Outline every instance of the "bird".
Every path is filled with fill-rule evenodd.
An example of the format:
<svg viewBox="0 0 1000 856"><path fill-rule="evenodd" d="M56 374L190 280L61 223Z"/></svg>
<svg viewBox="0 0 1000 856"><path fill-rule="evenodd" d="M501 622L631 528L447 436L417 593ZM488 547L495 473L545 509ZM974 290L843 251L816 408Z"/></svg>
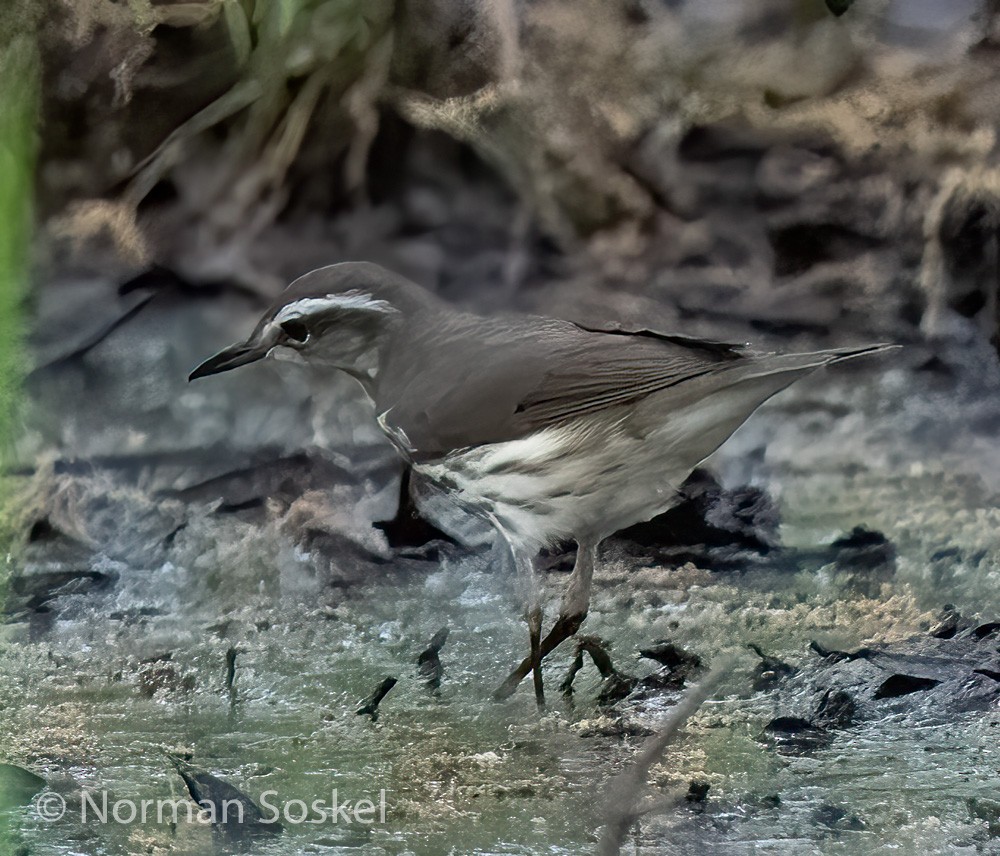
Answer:
<svg viewBox="0 0 1000 856"><path fill-rule="evenodd" d="M578 631L587 615L599 544L614 532L651 518L681 501L681 482L770 397L819 367L896 347L880 344L789 354L757 353L744 344L719 342L622 323L584 324L564 319L523 314L480 315L464 311L408 279L371 262L342 262L316 269L294 280L268 308L245 341L228 346L193 369L189 381L229 371L269 356L304 362L320 372L341 371L354 378L366 393L379 428L411 468L466 511L491 523L510 551L525 597L530 650L494 693L495 699L509 698L530 671L538 707L544 706L542 659ZM543 610L534 559L543 548L569 541L578 544L575 564L551 629L542 637Z"/></svg>

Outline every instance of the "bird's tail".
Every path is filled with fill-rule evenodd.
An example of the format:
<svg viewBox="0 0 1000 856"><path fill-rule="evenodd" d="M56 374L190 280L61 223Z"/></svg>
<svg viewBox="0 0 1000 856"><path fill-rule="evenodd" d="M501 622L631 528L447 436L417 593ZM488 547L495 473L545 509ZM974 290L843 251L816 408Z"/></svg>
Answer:
<svg viewBox="0 0 1000 856"><path fill-rule="evenodd" d="M754 369L743 374L744 378L760 377L788 373L804 373L823 366L859 357L899 349L900 345L885 343L871 345L831 349L812 352L785 354L768 354L760 357Z"/></svg>
<svg viewBox="0 0 1000 856"><path fill-rule="evenodd" d="M816 369L837 362L893 349L899 346L888 344L878 344L869 346L841 348L805 353L756 355L744 361L730 363L727 367L677 387L672 387L660 396L651 396L630 416L630 428L642 436L660 430L674 436L676 448L685 448L685 456L690 455L692 468L718 447L766 400Z"/></svg>

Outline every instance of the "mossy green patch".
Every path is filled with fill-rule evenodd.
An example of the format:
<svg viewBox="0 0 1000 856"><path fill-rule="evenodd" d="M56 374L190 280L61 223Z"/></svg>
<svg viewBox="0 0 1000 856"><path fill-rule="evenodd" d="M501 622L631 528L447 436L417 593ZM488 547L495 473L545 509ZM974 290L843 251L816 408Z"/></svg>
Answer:
<svg viewBox="0 0 1000 856"><path fill-rule="evenodd" d="M41 5L30 0L22 0L6 13L0 28L0 466L5 465L13 442L25 368L23 305L27 285L32 219L31 209L36 143L36 129L40 63L34 23ZM14 495L7 491L14 486L6 479L0 481L0 606L6 603L6 582L10 572L12 548L16 540L13 522L17 517L8 499ZM5 819L0 814L0 852L7 852L9 836Z"/></svg>

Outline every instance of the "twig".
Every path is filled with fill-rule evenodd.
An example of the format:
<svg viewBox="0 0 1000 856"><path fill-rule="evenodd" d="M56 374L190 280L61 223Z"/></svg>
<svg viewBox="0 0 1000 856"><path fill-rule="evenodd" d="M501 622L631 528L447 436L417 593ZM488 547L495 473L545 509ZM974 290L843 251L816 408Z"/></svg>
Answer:
<svg viewBox="0 0 1000 856"><path fill-rule="evenodd" d="M356 712L357 715L368 715L374 723L378 717L378 708L380 703L388 693L397 683L397 678L389 676L385 678L376 689L373 694L364 701Z"/></svg>
<svg viewBox="0 0 1000 856"><path fill-rule="evenodd" d="M226 666L226 677L225 684L231 707L235 707L237 700L235 684L236 661L238 650L234 647L229 647L226 652L225 658Z"/></svg>
<svg viewBox="0 0 1000 856"><path fill-rule="evenodd" d="M439 656L440 651L448 637L450 630L446 627L442 627L433 637L424 651L418 656L417 664L420 675L426 679L427 686L435 691L440 686L443 669Z"/></svg>
<svg viewBox="0 0 1000 856"><path fill-rule="evenodd" d="M666 749L686 722L710 696L733 666L733 658L729 657L717 664L705 678L689 690L678 704L665 719L658 733L649 738L633 765L611 780L606 791L605 825L598 849L599 856L618 856L629 830L638 818L654 809L665 810L684 800L682 795L676 799L643 804L642 796L650 768L661 759Z"/></svg>

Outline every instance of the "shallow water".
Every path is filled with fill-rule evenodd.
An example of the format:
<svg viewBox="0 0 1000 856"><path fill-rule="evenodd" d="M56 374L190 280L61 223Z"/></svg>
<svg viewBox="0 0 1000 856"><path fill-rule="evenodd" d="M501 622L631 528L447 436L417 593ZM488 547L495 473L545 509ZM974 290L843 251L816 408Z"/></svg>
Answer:
<svg viewBox="0 0 1000 856"><path fill-rule="evenodd" d="M252 853L574 854L593 850L608 777L624 766L641 737L616 735L653 726L677 697L670 694L604 711L594 703L599 678L589 665L579 678L573 704L557 696L570 656L562 651L547 664L550 710L539 717L526 687L507 703L493 704L488 695L525 647L516 593L508 575L490 570L488 556L411 563L407 575L342 590L316 588L307 555L284 555L272 576L260 575L244 550L221 548L212 553L212 573L169 563L149 568L116 566L119 582L108 592L64 596L59 620L33 642L26 625L10 625L0 657L0 755L45 775L70 806L63 820L46 824L29 805L9 817L13 837L33 854L208 853L219 847L203 823L81 823L80 789L135 801L184 796L183 784L161 751L191 752L193 763L238 786L250 796L300 811L294 800L373 799L385 790L386 820L370 824L288 823L282 836L253 843ZM684 790L694 778L712 785L703 812L684 807L642 822L625 853L1000 853L983 820L970 814L969 798L993 798L999 784L998 711L952 714L911 699L836 735L831 745L806 757L782 757L759 739L764 722L809 706L808 682L782 693L751 693L749 642L800 667L811 664L810 639L841 649L923 635L945 601L987 621L1000 615L996 575L1000 546L992 488L975 473L990 445L957 414L984 407L950 393L954 409L930 446L915 412L934 393L891 366L865 376L833 374L764 408L713 461L728 485L750 480L767 487L781 503L785 544L816 548L859 523L884 531L899 551L896 578L871 599L847 591L836 567L723 574L694 569L637 569L614 549L606 551L587 631L607 639L618 668L642 676L653 669L635 655L641 644L666 636L711 660L727 649L740 652L738 666L653 773L656 788ZM446 673L437 695L424 686L414 666L418 654L441 625L452 630L441 656ZM353 712L386 674L399 678L374 724ZM225 655L237 648L233 704L225 686ZM217 534L219 543L240 544L241 530ZM548 590L555 597L564 577L552 574Z"/></svg>

